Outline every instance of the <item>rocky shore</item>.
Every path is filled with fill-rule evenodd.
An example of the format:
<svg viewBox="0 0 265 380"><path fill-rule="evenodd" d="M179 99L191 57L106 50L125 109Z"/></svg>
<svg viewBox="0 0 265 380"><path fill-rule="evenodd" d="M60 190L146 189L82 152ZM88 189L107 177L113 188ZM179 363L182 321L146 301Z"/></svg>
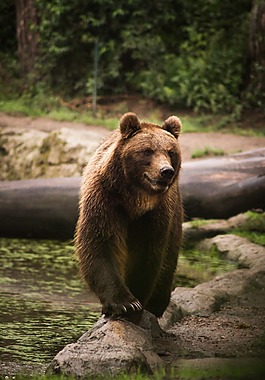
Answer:
<svg viewBox="0 0 265 380"><path fill-rule="evenodd" d="M201 240L198 244L208 250L214 249L227 260L237 261L238 269L218 276L212 280L198 285L193 288L178 287L173 291L170 304L159 323L166 333L162 331L154 318L148 313L144 313L140 323L135 324L130 321L122 319L107 320L102 317L92 330L87 332L75 343L69 344L55 357L49 367L49 372L70 375L84 376L89 375L115 375L122 372L131 373L137 372L139 368L146 373L151 373L159 367L169 365L175 367L193 365L195 359L197 366L207 368L215 358L232 360L232 367L241 367L241 359L249 361L250 365L255 363L253 370L257 379L265 373L256 363L260 363L265 358L264 329L265 303L265 248L251 242L247 239L233 234L222 234L214 237ZM208 223L208 231L212 225L212 231L219 224L224 227L225 221L221 222ZM245 222L245 217L241 215L233 220L235 225ZM195 228L190 224L186 224L185 229L187 234L194 233ZM198 234L202 233L198 227ZM259 372L255 372L258 367Z"/></svg>

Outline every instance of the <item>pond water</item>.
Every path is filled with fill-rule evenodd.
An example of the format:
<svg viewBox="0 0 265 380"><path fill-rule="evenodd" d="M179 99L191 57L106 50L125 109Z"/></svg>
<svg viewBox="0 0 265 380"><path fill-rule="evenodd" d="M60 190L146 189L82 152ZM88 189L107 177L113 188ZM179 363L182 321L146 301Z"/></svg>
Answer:
<svg viewBox="0 0 265 380"><path fill-rule="evenodd" d="M15 363L23 369L23 365L47 365L58 351L67 344L73 342L94 324L100 315L100 306L94 296L88 292L78 275L74 254L73 244L67 241L28 240L23 239L1 239L0 240L0 363ZM235 268L232 264L224 262L214 253L209 254L187 251L180 256L178 271L176 277L175 285L182 286L193 286L200 282L208 280L215 274Z"/></svg>

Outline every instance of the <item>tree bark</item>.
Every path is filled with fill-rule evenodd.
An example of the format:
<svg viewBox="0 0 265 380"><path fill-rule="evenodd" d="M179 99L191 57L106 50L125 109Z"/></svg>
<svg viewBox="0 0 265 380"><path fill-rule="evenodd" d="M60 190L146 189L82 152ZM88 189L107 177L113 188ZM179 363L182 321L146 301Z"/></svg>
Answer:
<svg viewBox="0 0 265 380"><path fill-rule="evenodd" d="M183 165L180 181L180 185L186 217L215 218L226 218L254 208L265 208L265 147L257 150L224 157L201 160L187 163ZM70 178L61 178L0 182L0 236L48 238L73 238L78 213L78 207L79 189L81 181L80 176Z"/></svg>
<svg viewBox="0 0 265 380"><path fill-rule="evenodd" d="M195 217L224 219L248 210L260 208L264 209L265 205L265 148L255 150L219 158L214 158L191 162L186 163L183 167L183 174L180 182L183 199L184 207L187 218L191 218Z"/></svg>
<svg viewBox="0 0 265 380"><path fill-rule="evenodd" d="M261 94L265 91L265 0L254 0L250 19L249 37L248 44L248 56L249 64L248 83L247 83L249 91L252 92L253 96L258 93Z"/></svg>
<svg viewBox="0 0 265 380"><path fill-rule="evenodd" d="M14 237L39 238L52 238L65 239L73 237L78 214L78 197L81 178L73 177L69 178L64 178L42 179L4 182L0 182L0 236Z"/></svg>
<svg viewBox="0 0 265 380"><path fill-rule="evenodd" d="M38 35L36 25L37 27L37 15L34 0L16 0L16 13L17 35L18 54L19 58L21 73L24 75L31 73L34 69L36 61Z"/></svg>

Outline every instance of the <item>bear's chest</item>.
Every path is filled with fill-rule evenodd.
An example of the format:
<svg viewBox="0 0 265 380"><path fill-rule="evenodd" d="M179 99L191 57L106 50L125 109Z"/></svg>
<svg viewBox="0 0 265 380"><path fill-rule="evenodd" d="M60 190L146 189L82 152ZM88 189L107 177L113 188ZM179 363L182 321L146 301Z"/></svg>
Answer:
<svg viewBox="0 0 265 380"><path fill-rule="evenodd" d="M129 210L131 218L133 219L141 217L141 216L150 211L154 209L157 205L159 201L159 199L157 195L152 196L143 192L138 192L135 196L131 197L130 201L131 205L129 206Z"/></svg>

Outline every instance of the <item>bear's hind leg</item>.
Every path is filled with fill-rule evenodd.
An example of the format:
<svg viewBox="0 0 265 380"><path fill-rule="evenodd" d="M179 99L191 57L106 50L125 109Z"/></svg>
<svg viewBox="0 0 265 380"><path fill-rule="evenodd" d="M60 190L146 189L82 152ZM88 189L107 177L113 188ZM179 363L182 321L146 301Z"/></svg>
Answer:
<svg viewBox="0 0 265 380"><path fill-rule="evenodd" d="M145 308L152 313L157 317L160 318L166 309L169 304L171 295L173 275L172 270L169 272L164 272L162 276L161 275L159 279L150 298L149 299Z"/></svg>

